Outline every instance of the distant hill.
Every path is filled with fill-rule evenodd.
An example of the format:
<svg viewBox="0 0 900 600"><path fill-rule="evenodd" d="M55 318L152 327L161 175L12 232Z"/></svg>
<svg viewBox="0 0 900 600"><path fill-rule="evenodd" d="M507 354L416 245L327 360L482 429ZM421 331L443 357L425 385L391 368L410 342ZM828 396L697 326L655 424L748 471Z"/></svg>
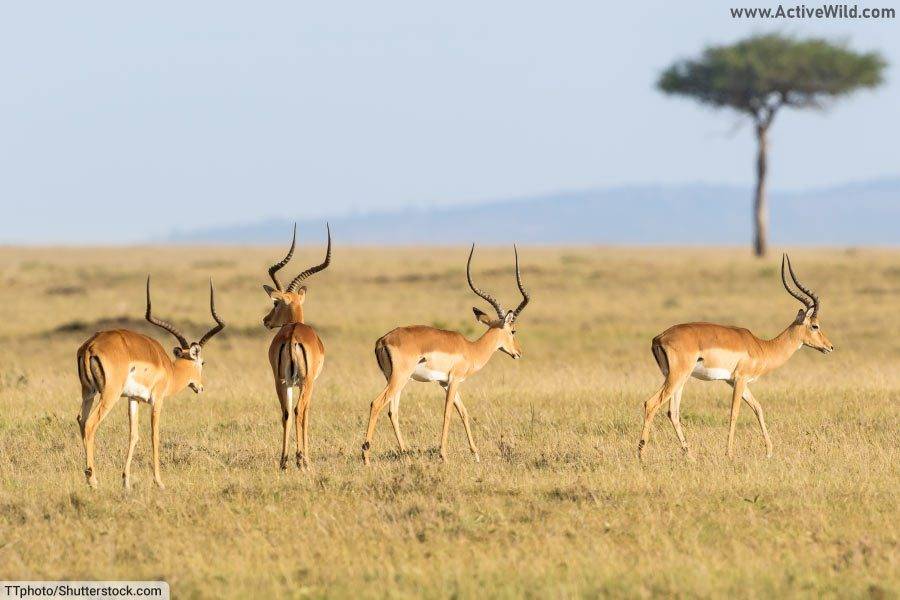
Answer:
<svg viewBox="0 0 900 600"><path fill-rule="evenodd" d="M562 193L488 202L475 205L382 212L329 218L335 238L342 243L365 244L450 244L476 242L489 243L606 244L747 244L751 238L751 192L749 188L698 184L677 186L645 185ZM773 243L824 245L900 245L900 178L796 192L771 192L771 234ZM195 243L281 243L290 225L286 220L273 220L176 233L168 241ZM304 241L320 240L323 219L298 222Z"/></svg>

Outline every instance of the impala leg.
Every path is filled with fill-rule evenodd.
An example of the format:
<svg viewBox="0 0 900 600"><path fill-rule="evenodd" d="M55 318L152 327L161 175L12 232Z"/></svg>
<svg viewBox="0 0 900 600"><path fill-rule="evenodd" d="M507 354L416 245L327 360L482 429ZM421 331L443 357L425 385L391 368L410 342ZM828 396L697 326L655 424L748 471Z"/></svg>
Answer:
<svg viewBox="0 0 900 600"><path fill-rule="evenodd" d="M92 464L88 459L88 448L86 434L86 425L92 409L95 398L98 395L91 389L83 388L82 393L82 405L80 414L76 418L79 425L79 429L85 453L85 472L90 480L90 475L87 475L87 467Z"/></svg>
<svg viewBox="0 0 900 600"><path fill-rule="evenodd" d="M447 460L447 455L446 451L449 429L452 408L457 394L458 384L451 380L446 389L447 390L445 402L445 406L440 447L440 457L445 463Z"/></svg>
<svg viewBox="0 0 900 600"><path fill-rule="evenodd" d="M107 381L107 386L101 394L97 408L83 421L83 439L85 448L86 460L85 474L91 487L96 487L98 482L95 474L94 455L96 430L118 399L121 386L112 385Z"/></svg>
<svg viewBox="0 0 900 600"><path fill-rule="evenodd" d="M681 445L682 450L685 455L688 451L688 447L680 419L680 407L684 385L683 383L674 393L670 402L668 415Z"/></svg>
<svg viewBox="0 0 900 600"><path fill-rule="evenodd" d="M368 465L371 442L374 432L378 416L388 403L393 400L399 407L399 401L402 390L410 374L403 375L399 374L395 371L385 389L370 405L370 416L367 428L365 440L362 448L364 463ZM395 431L399 431L399 422Z"/></svg>
<svg viewBox="0 0 900 600"><path fill-rule="evenodd" d="M129 444L123 472L123 484L126 490L131 490L130 469L134 451L139 439L138 424L138 401L129 398L128 410L130 433Z"/></svg>
<svg viewBox="0 0 900 600"><path fill-rule="evenodd" d="M310 464L309 442L308 438L309 428L309 411L313 389L314 381L310 378L305 382L300 391L300 397L295 412L295 419L297 419L297 454L296 459L298 468L309 468Z"/></svg>
<svg viewBox="0 0 900 600"><path fill-rule="evenodd" d="M280 403L281 407L283 431L282 440L282 451L280 461L280 470L286 470L288 459L288 450L293 389L290 385L276 383Z"/></svg>
<svg viewBox="0 0 900 600"><path fill-rule="evenodd" d="M675 365L670 364L670 370L666 378L659 391L650 397L644 404L644 419L641 436L638 448L639 454L639 458L643 458L647 441L648 441L652 424L652 421L662 404L670 400L676 390L683 386L690 374L690 369L684 369L676 370Z"/></svg>
<svg viewBox="0 0 900 600"><path fill-rule="evenodd" d="M154 480L159 489L166 489L161 478L159 462L160 440L159 429L162 404L162 399L154 399L151 410L151 432L152 456Z"/></svg>
<svg viewBox="0 0 900 600"><path fill-rule="evenodd" d="M462 419L470 449L474 456L475 462L480 462L480 455L474 442L470 426L468 411L462 402L460 394L457 393L454 400L454 405L461 419Z"/></svg>
<svg viewBox="0 0 900 600"><path fill-rule="evenodd" d="M743 400L749 405L756 415L766 446L766 454L767 458L771 458L773 451L772 443L768 433L762 408L758 401L755 398L748 387L746 387L743 394Z"/></svg>
<svg viewBox="0 0 900 600"><path fill-rule="evenodd" d="M739 378L732 384L733 388L733 393L730 420L729 431L726 453L728 457L733 457L733 443L737 420L739 413L741 400L746 388L746 384L745 380Z"/></svg>
<svg viewBox="0 0 900 600"><path fill-rule="evenodd" d="M390 396L389 401L388 415L391 422L394 433L398 443L399 449L401 453L407 451L407 447L404 441L400 430L399 421L399 408L400 394L396 393Z"/></svg>

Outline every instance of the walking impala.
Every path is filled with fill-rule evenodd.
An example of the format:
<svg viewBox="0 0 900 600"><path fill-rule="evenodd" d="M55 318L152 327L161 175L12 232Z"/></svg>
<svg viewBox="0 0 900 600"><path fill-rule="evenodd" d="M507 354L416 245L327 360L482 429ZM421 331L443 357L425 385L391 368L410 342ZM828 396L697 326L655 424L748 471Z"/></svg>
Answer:
<svg viewBox="0 0 900 600"><path fill-rule="evenodd" d="M295 223L291 248L282 261L271 266L268 272L276 287L263 286L273 303L273 307L263 320L263 324L270 329L280 328L270 344L268 355L282 412L283 433L280 466L282 470L287 469L290 416L293 402L292 397L295 386L299 389L298 399L293 408L296 427L296 463L299 468L309 467L308 429L310 404L314 383L323 368L325 352L324 346L314 329L304 324L303 304L305 300L307 288L299 285L308 277L323 270L329 266L331 258L331 242L330 229L327 224L327 246L325 259L321 264L303 271L284 289L275 274L292 259L296 241L296 227Z"/></svg>
<svg viewBox="0 0 900 600"><path fill-rule="evenodd" d="M680 421L680 405L683 387L690 376L707 381L722 380L733 388L727 455L732 457L734 435L741 399L749 405L756 415L766 446L767 458L772 456L772 445L766 426L762 408L747 386L761 376L781 366L798 350L805 345L826 354L833 351L834 347L821 329L818 317L820 302L816 294L797 279L788 257L784 254L781 272L783 285L787 291L804 305L792 323L776 337L770 340L759 339L747 329L707 323L692 323L673 326L652 340L652 352L665 378L661 389L646 401L644 409L644 422L639 447L639 456L643 456L653 417L663 403L670 401L668 414L685 453L688 448ZM792 290L787 281L785 266L794 283L802 294Z"/></svg>
<svg viewBox="0 0 900 600"><path fill-rule="evenodd" d="M77 418L80 428L86 456L85 474L90 485L96 488L97 480L94 470L94 446L96 429L120 397L129 398L130 439L123 474L123 482L126 489L131 489L130 468L134 450L138 440L138 402L147 402L151 407L151 432L154 480L160 488L164 488L159 472L159 418L165 399L189 386L196 394L203 392L201 348L226 326L216 313L213 284L210 280L210 310L216 325L200 338L198 342L189 343L182 333L169 323L155 318L151 314L150 279L148 275L146 287L146 320L172 334L180 344L174 348L174 360L168 357L162 345L154 339L136 332L122 329L99 332L90 337L77 351L77 364L83 399L81 411ZM101 398L95 410L93 404L98 393Z"/></svg>
<svg viewBox="0 0 900 600"><path fill-rule="evenodd" d="M462 420L470 448L477 463L480 458L471 433L468 413L459 394L459 388L463 381L480 370L498 349L517 359L521 357L521 348L515 336L517 319L528 303L529 297L521 281L517 252L515 251L515 270L517 285L523 299L515 310L504 311L497 300L474 285L470 272L474 243L467 260L467 280L472 291L491 305L497 314L496 320L473 306L476 320L487 326L487 330L477 341L470 341L459 333L426 326L411 326L394 329L376 342L375 353L378 364L388 382L384 390L372 403L365 441L362 447L364 462L368 465L371 440L379 413L390 402L389 415L401 453L407 449L400 432L398 414L400 396L409 378L421 382L437 382L446 392L440 451L441 459L446 461L446 449L451 409L455 407Z"/></svg>

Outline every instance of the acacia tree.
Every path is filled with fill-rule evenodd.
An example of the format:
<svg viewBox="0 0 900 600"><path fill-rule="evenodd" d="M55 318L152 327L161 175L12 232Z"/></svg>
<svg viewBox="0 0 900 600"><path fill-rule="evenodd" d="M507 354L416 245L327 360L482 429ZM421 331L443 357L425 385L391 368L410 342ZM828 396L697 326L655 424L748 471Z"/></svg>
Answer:
<svg viewBox="0 0 900 600"><path fill-rule="evenodd" d="M658 81L659 90L667 94L684 95L717 108L728 107L749 115L753 122L758 143L754 213L755 228L754 245L756 256L763 256L767 250L767 227L766 184L768 132L777 113L783 107L821 109L827 100L844 96L860 88L871 88L880 85L886 63L878 53L855 53L844 46L821 39L800 40L778 34L757 35L732 45L707 47L698 59L678 61L664 71Z"/></svg>

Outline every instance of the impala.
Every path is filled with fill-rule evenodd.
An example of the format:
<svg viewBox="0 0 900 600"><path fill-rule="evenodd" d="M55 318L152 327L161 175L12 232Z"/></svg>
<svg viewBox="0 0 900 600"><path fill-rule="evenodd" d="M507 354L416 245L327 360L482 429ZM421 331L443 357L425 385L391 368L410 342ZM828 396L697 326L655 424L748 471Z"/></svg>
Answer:
<svg viewBox="0 0 900 600"><path fill-rule="evenodd" d="M291 248L283 259L269 268L268 273L276 287L263 286L273 303L273 307L263 320L263 324L270 329L280 328L270 344L268 355L281 408L283 430L280 469L287 469L290 419L292 407L296 426L296 463L299 468L309 468L309 452L308 439L309 411L314 383L322 371L325 354L324 345L314 329L304 324L303 304L306 297L307 287L299 285L308 277L323 270L329 266L331 258L331 240L330 229L327 224L327 247L324 262L300 273L284 289L275 274L290 261L294 253L296 240L296 227L295 223ZM295 386L299 391L296 405L292 400Z"/></svg>
<svg viewBox="0 0 900 600"><path fill-rule="evenodd" d="M369 465L369 452L377 418L385 406L390 404L389 415L401 453L407 449L400 432L398 414L400 395L408 380L438 383L446 392L440 450L441 459L447 461L446 449L451 411L454 406L462 420L470 449L477 463L481 460L471 432L468 413L459 394L460 385L469 377L480 371L498 349L515 359L521 358L521 348L515 336L517 319L530 300L522 283L515 246L515 271L517 286L523 298L515 310L504 311L497 300L474 285L471 275L471 264L474 248L473 244L467 262L467 280L472 291L491 305L497 314L496 320L473 306L476 320L487 326L487 331L477 340L471 341L456 331L447 331L427 326L413 326L396 328L378 340L375 346L376 360L387 381L386 387L372 403L365 441L362 447L364 463Z"/></svg>
<svg viewBox="0 0 900 600"><path fill-rule="evenodd" d="M129 399L130 438L123 474L123 482L126 489L131 487L130 468L135 447L138 441L138 402L145 402L151 406L151 432L154 478L157 485L164 489L159 468L159 418L165 399L189 386L197 394L202 393L202 347L226 326L216 312L213 284L210 280L210 310L216 325L196 342L189 343L182 333L169 323L153 317L151 310L150 279L148 275L146 287L146 320L172 334L180 344L174 348L174 360L168 357L162 345L154 339L133 331L121 329L99 332L90 337L77 351L77 367L82 390L82 411L77 417L85 450L86 462L85 472L89 485L96 488L97 482L94 466L94 449L96 429L121 396ZM94 400L99 393L99 404L94 408Z"/></svg>
<svg viewBox="0 0 900 600"><path fill-rule="evenodd" d="M652 353L665 379L659 391L649 398L644 405L644 421L639 447L639 457L643 456L652 421L659 407L666 401L670 401L668 414L684 452L689 449L680 423L680 407L683 387L690 376L707 381L725 381L733 388L727 450L727 455L732 457L735 428L742 398L756 414L765 443L767 458L772 456L772 445L766 426L762 408L747 386L763 375L781 366L801 347L808 346L825 354L832 353L834 347L821 329L818 315L820 304L818 296L799 281L792 268L789 257L783 255L781 272L782 282L787 291L804 305L795 318L778 336L769 340L759 338L747 329L708 323L690 323L673 326L652 340ZM799 291L792 290L788 283L785 268Z"/></svg>

